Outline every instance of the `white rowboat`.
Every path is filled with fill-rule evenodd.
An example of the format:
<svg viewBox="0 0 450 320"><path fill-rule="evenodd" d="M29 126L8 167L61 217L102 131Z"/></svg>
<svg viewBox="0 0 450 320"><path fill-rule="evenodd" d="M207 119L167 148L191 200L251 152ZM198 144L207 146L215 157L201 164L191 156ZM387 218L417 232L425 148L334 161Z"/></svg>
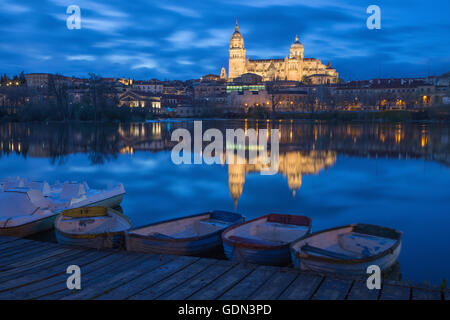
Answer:
<svg viewBox="0 0 450 320"><path fill-rule="evenodd" d="M116 210L104 207L89 207L87 208L70 209L63 212L56 218L55 225L56 238L59 244L89 247L98 249L109 248L119 248L124 246L124 233L131 228L131 221L125 216Z"/></svg>
<svg viewBox="0 0 450 320"><path fill-rule="evenodd" d="M396 230L379 226L363 224L356 224L325 230L308 235L294 242L291 246L291 256L294 266L302 270L308 270L326 273L331 273L354 276L367 276L367 267L373 265L377 265L382 271L387 270L394 265L398 258L401 250L401 245L402 233Z"/></svg>

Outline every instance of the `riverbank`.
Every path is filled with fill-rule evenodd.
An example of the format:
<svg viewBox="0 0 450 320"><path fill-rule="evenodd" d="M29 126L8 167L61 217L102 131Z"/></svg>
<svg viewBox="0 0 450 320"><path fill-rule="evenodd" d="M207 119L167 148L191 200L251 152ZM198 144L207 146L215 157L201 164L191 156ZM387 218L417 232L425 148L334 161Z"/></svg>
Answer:
<svg viewBox="0 0 450 320"><path fill-rule="evenodd" d="M334 122L345 122L349 121L370 122L450 122L450 107L439 107L423 110L412 111L402 110L376 111L332 111L310 112L272 112L265 110L252 111L239 113L211 114L202 114L191 117L178 117L171 115L150 113L143 110L126 110L122 108L116 108L110 109L100 117L95 118L85 112L78 114L74 117L63 118L56 116L49 109L40 113L35 110L30 110L13 113L0 113L0 122L34 122L38 123L57 122L69 122L92 123L119 122L123 123L142 122L152 120L202 119L207 120L220 118L225 120L242 119L267 120L304 120Z"/></svg>

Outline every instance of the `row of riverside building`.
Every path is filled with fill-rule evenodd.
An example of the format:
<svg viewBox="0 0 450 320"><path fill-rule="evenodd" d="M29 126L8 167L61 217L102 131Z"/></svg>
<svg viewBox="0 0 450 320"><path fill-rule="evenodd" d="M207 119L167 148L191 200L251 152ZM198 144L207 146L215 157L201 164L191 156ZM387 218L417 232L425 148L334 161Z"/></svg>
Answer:
<svg viewBox="0 0 450 320"><path fill-rule="evenodd" d="M246 73L230 81L218 75L211 74L198 79L184 81L136 80L120 78L103 78L99 79L118 106L132 108L148 108L150 112L172 116L185 117L208 115L239 114L246 113L251 110L264 109L268 111L275 109L279 112L301 112L363 110L371 111L382 110L418 110L435 106L450 106L450 73L426 78L379 79L334 83L312 83L286 80L266 81L258 74ZM50 86L65 87L71 104L84 104L93 80L45 73L26 74L26 84L21 84L25 98L17 101L15 87L0 87L0 106L18 106L26 104L51 98Z"/></svg>

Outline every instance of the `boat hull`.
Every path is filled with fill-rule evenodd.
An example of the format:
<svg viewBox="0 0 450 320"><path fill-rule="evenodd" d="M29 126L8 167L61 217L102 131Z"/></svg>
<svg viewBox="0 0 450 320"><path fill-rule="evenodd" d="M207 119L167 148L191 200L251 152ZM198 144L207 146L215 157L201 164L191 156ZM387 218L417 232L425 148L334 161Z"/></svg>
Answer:
<svg viewBox="0 0 450 320"><path fill-rule="evenodd" d="M265 232L252 231L252 226L256 225L261 222L266 221L270 223L274 223L286 226L287 228L295 226L304 228L298 237L300 237L305 234L309 234L311 229L311 218L297 215L275 214L269 214L229 228L224 232L222 236L224 252L227 258L232 261L244 263L278 266L287 266L291 264L290 249L290 242L294 240L283 239L283 242L279 241L266 241L261 237ZM275 227L269 231L271 235L277 232L287 234L288 228L283 231L283 227ZM247 231L239 231L243 229L247 227ZM247 234L252 235L253 233L253 238L247 236ZM238 236L233 238L236 234Z"/></svg>
<svg viewBox="0 0 450 320"><path fill-rule="evenodd" d="M124 247L125 239L125 233L123 232L119 234L109 235L99 235L95 237L89 238L78 238L68 237L62 234L56 230L56 236L57 242L63 245L77 246L82 247L88 247L98 249L116 249Z"/></svg>
<svg viewBox="0 0 450 320"><path fill-rule="evenodd" d="M373 225L361 224L356 224L320 231L302 238L293 243L290 248L291 257L294 267L301 270L337 274L354 277L367 277L367 267L374 265L379 267L381 271L387 271L396 263L400 254L402 245L402 232L392 229ZM349 256L344 253L340 257L339 252L320 249L321 240L323 245L328 241L328 247L334 242L339 244L340 247L345 246L349 250L360 250L366 254L362 256ZM356 235L347 238L346 234L357 232ZM337 238L336 234L344 237L339 240L329 240ZM353 243L345 242L349 239L353 239ZM307 250L313 250L311 255ZM304 251L307 245L309 247ZM315 247L318 243L319 247Z"/></svg>
<svg viewBox="0 0 450 320"><path fill-rule="evenodd" d="M206 238L192 241L191 240L170 242L160 241L155 240L130 234L126 234L126 247L127 251L141 252L148 253L153 253L192 256L197 256L206 255L222 249L221 233Z"/></svg>
<svg viewBox="0 0 450 320"><path fill-rule="evenodd" d="M38 233L47 231L53 229L55 220L58 214L59 213L55 213L54 215L38 220L21 225L17 226L4 228L0 228L0 235L20 237L26 237ZM118 207L121 203L123 199L124 194L122 194L94 203L93 203L88 206L103 206L111 208ZM123 235L122 237L122 243L124 240Z"/></svg>
<svg viewBox="0 0 450 320"><path fill-rule="evenodd" d="M223 252L222 241L222 234L226 227L209 232L200 235L180 237L170 237L170 232L168 237L161 238L150 235L140 234L139 231L146 228L158 227L162 228L177 224L187 226L197 220L208 217L225 223L230 226L240 223L244 221L244 217L239 214L220 211L213 211L205 213L198 214L182 218L178 218L166 221L155 223L129 231L125 236L126 247L128 251L151 253L191 256L208 256Z"/></svg>
<svg viewBox="0 0 450 320"><path fill-rule="evenodd" d="M367 268L372 265L379 266L381 271L389 270L397 261L401 250L401 244L392 252L383 257L359 263L358 262L340 263L326 262L300 258L294 254L291 255L294 267L301 270L318 272L323 273L337 273L342 275L355 276L367 276Z"/></svg>
<svg viewBox="0 0 450 320"><path fill-rule="evenodd" d="M224 241L223 244L225 256L231 261L240 262L254 264L266 265L281 266L286 266L290 264L291 260L289 250L289 245L284 246L286 247L275 249L257 249L247 248L235 246L229 244Z"/></svg>
<svg viewBox="0 0 450 320"><path fill-rule="evenodd" d="M80 206L74 205L73 208L84 207L103 207L114 208L120 206L120 205L123 200L124 194L120 194L115 196L114 196L103 200L87 204L83 204Z"/></svg>
<svg viewBox="0 0 450 320"><path fill-rule="evenodd" d="M38 233L50 230L53 228L54 224L57 214L49 216L42 219L27 223L22 225L4 228L0 228L0 235L9 236L13 236L22 238Z"/></svg>
<svg viewBox="0 0 450 320"><path fill-rule="evenodd" d="M132 226L131 221L121 213L111 208L105 207L86 207L75 209L67 210L61 213L56 219L54 224L55 228L55 233L57 242L64 245L87 247L98 249L116 249L125 247L125 234ZM97 222L101 222L93 230L86 227L90 219L94 219L98 219ZM102 228L104 222L108 225ZM76 227L72 226L75 221ZM109 219L114 219L112 223ZM91 224L96 222L91 220Z"/></svg>

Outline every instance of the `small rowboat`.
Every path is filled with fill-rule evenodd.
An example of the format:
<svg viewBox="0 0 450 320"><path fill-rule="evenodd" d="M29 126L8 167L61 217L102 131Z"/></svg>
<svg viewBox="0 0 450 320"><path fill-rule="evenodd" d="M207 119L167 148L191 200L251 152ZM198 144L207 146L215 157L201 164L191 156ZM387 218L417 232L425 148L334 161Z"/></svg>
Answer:
<svg viewBox="0 0 450 320"><path fill-rule="evenodd" d="M62 244L89 247L100 249L105 248L119 248L124 246L124 233L131 228L131 223L129 219L116 210L104 207L89 207L87 208L70 209L63 212L56 218L55 224L56 238L58 242Z"/></svg>
<svg viewBox="0 0 450 320"><path fill-rule="evenodd" d="M378 265L382 271L390 268L397 260L401 250L401 245L402 233L396 230L384 227L364 224L355 224L326 230L308 235L294 242L291 246L291 256L295 267L304 270L309 270L326 273L336 273L344 275L358 276L367 275L367 267L371 265Z"/></svg>
<svg viewBox="0 0 450 320"><path fill-rule="evenodd" d="M289 245L295 240L311 232L311 218L303 216L278 214L269 214L232 227L226 230L222 235L225 254L230 260L249 263L266 265L285 266L290 264L290 260Z"/></svg>
<svg viewBox="0 0 450 320"><path fill-rule="evenodd" d="M233 225L244 221L244 217L240 214L222 211L215 211L204 213L152 224L130 230L126 235L126 246L128 251L172 254L176 255L203 256L221 249L221 234L227 228Z"/></svg>

